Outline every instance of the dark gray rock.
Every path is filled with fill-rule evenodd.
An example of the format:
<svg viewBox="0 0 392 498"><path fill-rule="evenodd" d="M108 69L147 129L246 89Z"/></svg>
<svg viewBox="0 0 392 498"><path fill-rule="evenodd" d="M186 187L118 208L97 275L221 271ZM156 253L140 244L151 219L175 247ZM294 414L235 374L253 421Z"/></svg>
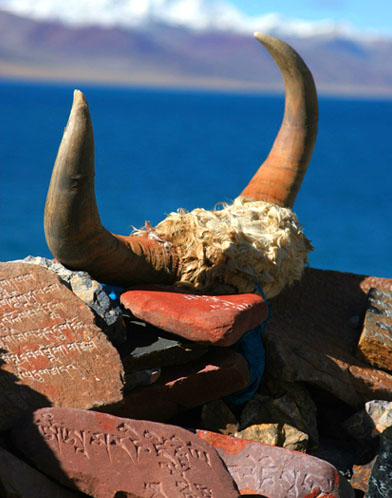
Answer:
<svg viewBox="0 0 392 498"><path fill-rule="evenodd" d="M147 370L138 371L130 372L125 374L125 381L124 392L129 392L137 387L141 387L150 385L156 382L159 378L161 374L161 369L149 369Z"/></svg>
<svg viewBox="0 0 392 498"><path fill-rule="evenodd" d="M378 453L369 481L368 491L365 498L387 498L392 496L392 440L381 436L380 441L380 445Z"/></svg>
<svg viewBox="0 0 392 498"><path fill-rule="evenodd" d="M160 329L151 325L126 319L127 335L126 343L122 344L119 348L120 353L124 366L125 373L137 370L154 369L168 366L185 364L198 359L208 352L208 347L179 338Z"/></svg>
<svg viewBox="0 0 392 498"><path fill-rule="evenodd" d="M59 262L42 257L35 257L30 255L19 262L38 265L48 269L56 273L64 284L71 290L92 309L97 319L97 323L114 343L119 344L125 341L126 334L125 327L120 307L114 304L101 284L90 277L89 273L82 271L70 271Z"/></svg>

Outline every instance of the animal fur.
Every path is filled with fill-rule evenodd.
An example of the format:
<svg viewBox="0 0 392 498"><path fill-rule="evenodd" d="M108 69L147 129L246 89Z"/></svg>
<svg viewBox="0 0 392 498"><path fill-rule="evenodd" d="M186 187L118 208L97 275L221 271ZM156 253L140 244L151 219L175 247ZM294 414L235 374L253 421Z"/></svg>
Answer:
<svg viewBox="0 0 392 498"><path fill-rule="evenodd" d="M231 205L221 204L214 210L195 209L190 212L183 210L171 214L154 228L147 226L136 234L143 234L148 230L150 238L155 238L176 248L180 257L180 280L175 284L181 286L189 286L206 293L258 293L257 283L261 286L265 296L270 298L278 294L284 287L301 278L304 267L308 262L308 252L313 248L304 234L295 214L290 210L265 201L252 201L243 197L237 197Z"/></svg>

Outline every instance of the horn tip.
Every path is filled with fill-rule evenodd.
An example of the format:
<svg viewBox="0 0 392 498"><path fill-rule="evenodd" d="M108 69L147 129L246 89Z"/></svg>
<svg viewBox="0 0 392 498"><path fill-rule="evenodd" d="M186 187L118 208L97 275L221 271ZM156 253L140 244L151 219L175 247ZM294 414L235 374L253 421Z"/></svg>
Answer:
<svg viewBox="0 0 392 498"><path fill-rule="evenodd" d="M84 95L80 90L76 89L75 88L73 95L73 105L87 105L87 103L86 99Z"/></svg>
<svg viewBox="0 0 392 498"><path fill-rule="evenodd" d="M254 31L254 39L255 37L258 41L263 42L269 39L271 39L271 35L269 35L265 33L256 31L255 33Z"/></svg>

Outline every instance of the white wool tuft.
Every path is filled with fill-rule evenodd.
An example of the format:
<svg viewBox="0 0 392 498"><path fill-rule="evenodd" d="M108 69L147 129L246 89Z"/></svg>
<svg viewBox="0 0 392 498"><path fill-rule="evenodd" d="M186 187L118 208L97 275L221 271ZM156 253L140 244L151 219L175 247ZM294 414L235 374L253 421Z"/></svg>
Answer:
<svg viewBox="0 0 392 498"><path fill-rule="evenodd" d="M307 256L312 247L302 230L294 213L290 210L265 201L253 201L239 196L231 205L221 204L222 209L210 210L198 209L188 212L181 210L171 214L153 229L147 228L163 241L176 249L180 257L180 278L176 285L193 287L202 292L229 293L258 293L256 281L261 287L266 297L270 298L278 294L284 287L301 278L304 267L308 262Z"/></svg>

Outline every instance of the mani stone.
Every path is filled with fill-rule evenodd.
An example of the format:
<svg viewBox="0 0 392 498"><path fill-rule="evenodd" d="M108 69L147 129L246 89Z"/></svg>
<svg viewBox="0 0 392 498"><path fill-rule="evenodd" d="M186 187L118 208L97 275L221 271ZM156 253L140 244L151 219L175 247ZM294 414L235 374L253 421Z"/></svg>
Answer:
<svg viewBox="0 0 392 498"><path fill-rule="evenodd" d="M208 348L206 346L183 339L167 333L158 328L146 323L133 321L126 319L127 335L126 343L119 345L119 351L124 367L125 372L129 372L137 370L160 368L167 366L184 364L198 359L208 352Z"/></svg>
<svg viewBox="0 0 392 498"><path fill-rule="evenodd" d="M374 288L369 290L368 301L368 308L366 312L363 329L358 343L357 356L371 365L385 370L392 371L392 292L387 293Z"/></svg>
<svg viewBox="0 0 392 498"><path fill-rule="evenodd" d="M118 353L108 341L105 335L94 323L94 317L90 309L68 289L63 285L55 274L41 267L28 264L11 263L0 263L0 429L6 429L22 411L31 411L39 407L52 405L85 408L101 407L122 401L123 369Z"/></svg>
<svg viewBox="0 0 392 498"><path fill-rule="evenodd" d="M229 349L218 349L207 354L197 361L185 365L169 367L162 370L161 376L157 382L152 385L142 388L138 388L125 396L122 404L115 407L111 413L121 416L159 421L166 421L180 412L203 404L210 401L215 400L242 389L249 383L249 370L247 361L242 355Z"/></svg>
<svg viewBox="0 0 392 498"><path fill-rule="evenodd" d="M229 346L238 341L245 332L254 328L265 320L268 315L268 308L266 302L259 296L255 294L247 294L216 296L195 294L177 291L169 287L150 286L142 290L130 290L121 295L121 301L123 306L131 311L134 316L165 330L193 341L219 346Z"/></svg>
<svg viewBox="0 0 392 498"><path fill-rule="evenodd" d="M203 498L207 497L220 498L238 498L239 494L234 482L214 449L207 443L191 432L182 428L148 421L140 421L117 417L103 413L69 408L43 408L35 412L32 418L26 420L12 430L11 439L19 451L38 468L65 485L79 490L95 498L127 497L132 498L165 498L184 497Z"/></svg>
<svg viewBox="0 0 392 498"><path fill-rule="evenodd" d="M306 454L265 444L197 429L196 434L214 447L222 459L237 485L241 494L256 494L271 498L354 498L353 490L344 478L339 475L335 467L324 461Z"/></svg>
<svg viewBox="0 0 392 498"><path fill-rule="evenodd" d="M4 449L0 447L0 496L3 498L77 498L79 495L46 477L46 476Z"/></svg>
<svg viewBox="0 0 392 498"><path fill-rule="evenodd" d="M87 272L81 271L72 271L63 266L60 262L42 257L28 256L19 262L33 264L41 266L55 272L63 283L91 308L97 319L97 323L114 343L119 344L125 341L126 335L125 325L123 320L121 311L119 306L114 304L102 285L91 277Z"/></svg>
<svg viewBox="0 0 392 498"><path fill-rule="evenodd" d="M387 372L371 367L356 357L355 352L360 331L356 326L366 311L368 290L373 286L384 292L392 292L392 280L339 272L305 268L302 279L284 290L270 301L272 316L264 330L263 339L266 355L266 363L265 374L281 381L294 382L306 382L328 392L355 409L361 409L365 402L376 399L392 400L392 375Z"/></svg>

